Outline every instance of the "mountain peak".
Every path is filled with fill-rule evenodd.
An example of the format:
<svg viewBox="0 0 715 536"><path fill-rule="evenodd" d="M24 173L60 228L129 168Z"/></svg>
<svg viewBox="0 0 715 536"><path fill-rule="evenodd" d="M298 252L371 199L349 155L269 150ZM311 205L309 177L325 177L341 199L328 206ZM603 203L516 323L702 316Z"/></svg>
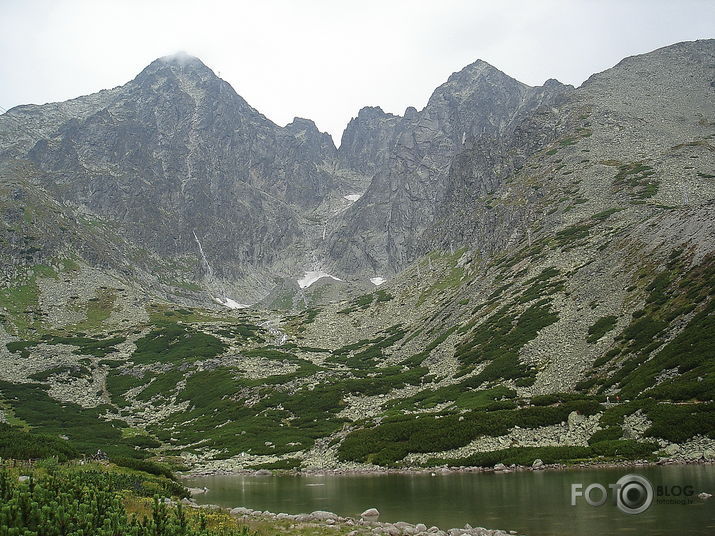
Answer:
<svg viewBox="0 0 715 536"><path fill-rule="evenodd" d="M379 106L365 106L359 110L357 118L365 120L386 117L395 117L393 114L387 113Z"/></svg>
<svg viewBox="0 0 715 536"><path fill-rule="evenodd" d="M201 66L206 67L205 65L198 57L191 55L184 51L178 51L176 53L161 57L156 60L165 64L177 66L183 68L191 66L192 67Z"/></svg>
<svg viewBox="0 0 715 536"><path fill-rule="evenodd" d="M154 74L163 71L169 70L175 73L194 73L206 76L216 77L215 73L197 57L191 55L183 51L180 51L173 54L161 57L153 61L139 74L138 78L144 76Z"/></svg>
<svg viewBox="0 0 715 536"><path fill-rule="evenodd" d="M313 120L295 116L293 121L287 124L285 128L292 129L305 129L318 132L319 130L317 126Z"/></svg>
<svg viewBox="0 0 715 536"><path fill-rule="evenodd" d="M507 76L501 71L484 60L478 59L477 60L461 69L461 70L454 73L448 78L448 82L452 82L468 80L472 80L476 78L491 74L495 74L503 76Z"/></svg>

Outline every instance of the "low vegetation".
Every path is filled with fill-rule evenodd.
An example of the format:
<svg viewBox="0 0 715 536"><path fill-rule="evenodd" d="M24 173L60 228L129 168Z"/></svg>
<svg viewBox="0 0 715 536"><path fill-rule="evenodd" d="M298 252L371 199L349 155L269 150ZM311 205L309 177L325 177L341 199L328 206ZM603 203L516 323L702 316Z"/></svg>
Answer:
<svg viewBox="0 0 715 536"><path fill-rule="evenodd" d="M251 532L224 513L209 514L185 508L180 504L169 505L159 498L186 494L182 487L165 487L167 480L154 478L145 473L121 471L100 465L85 467L56 467L48 465L49 471L37 470L24 471L30 479L19 483L16 471L0 468L0 531L4 534L22 534L26 536L46 536L68 534L89 534L96 536L128 535L133 536L251 536ZM154 495L153 500L142 498Z"/></svg>
<svg viewBox="0 0 715 536"><path fill-rule="evenodd" d="M512 427L532 428L557 424L566 420L573 410L585 415L597 413L601 408L597 402L589 400L577 400L555 406L487 411L472 410L460 414L448 413L412 415L405 415L386 418L373 427L357 430L348 435L338 449L339 459L388 466L397 465L408 453L423 453L438 452L461 447L481 436L497 436L506 434Z"/></svg>
<svg viewBox="0 0 715 536"><path fill-rule="evenodd" d="M516 447L483 453L479 453L463 458L456 459L434 458L428 460L427 465L479 466L490 467L500 463L507 465L515 464L528 466L538 459L547 464L564 463L572 463L582 461L600 462L641 459L655 459L653 453L659 448L656 442L639 442L631 440L603 440L588 446Z"/></svg>

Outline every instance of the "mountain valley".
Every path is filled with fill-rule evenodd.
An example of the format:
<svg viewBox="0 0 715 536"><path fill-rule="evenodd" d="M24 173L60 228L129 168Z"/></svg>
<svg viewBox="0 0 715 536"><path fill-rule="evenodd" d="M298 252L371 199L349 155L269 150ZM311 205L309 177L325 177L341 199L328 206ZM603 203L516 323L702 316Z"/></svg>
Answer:
<svg viewBox="0 0 715 536"><path fill-rule="evenodd" d="M490 466L635 460L715 461L715 332L713 306L715 278L715 39L677 44L625 60L574 88L550 79L541 87L528 87L480 60L466 67L437 88L422 111L409 107L401 117L367 106L347 125L339 147L310 120L298 118L282 128L263 116L198 59L183 54L157 59L128 84L62 103L16 107L0 117L0 421L19 429L63 438L87 456L103 450L112 458L157 459L183 470L204 471Z"/></svg>

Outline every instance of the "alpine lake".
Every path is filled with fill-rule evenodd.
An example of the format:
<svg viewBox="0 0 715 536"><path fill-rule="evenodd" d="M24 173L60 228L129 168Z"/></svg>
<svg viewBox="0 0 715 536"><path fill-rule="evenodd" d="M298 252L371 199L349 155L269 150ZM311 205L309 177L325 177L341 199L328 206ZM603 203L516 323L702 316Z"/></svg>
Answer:
<svg viewBox="0 0 715 536"><path fill-rule="evenodd" d="M504 473L484 472L349 474L319 474L262 476L246 474L193 477L185 480L187 487L208 487L207 493L196 496L198 504L216 504L228 508L240 506L257 510L294 514L325 510L342 516L358 518L364 510L375 506L380 512L379 521L421 523L444 530L469 524L474 527L509 530L529 536L632 534L637 535L715 535L715 465L667 465L650 467L517 471ZM614 503L610 486L629 473L647 478L654 491L653 503L641 514L625 514ZM582 492L592 483L599 483L611 494L602 506L590 506L582 495L577 497L572 507L572 485L580 483ZM597 503L602 495L595 488L589 495ZM712 498L703 501L697 497L702 492L713 494Z"/></svg>

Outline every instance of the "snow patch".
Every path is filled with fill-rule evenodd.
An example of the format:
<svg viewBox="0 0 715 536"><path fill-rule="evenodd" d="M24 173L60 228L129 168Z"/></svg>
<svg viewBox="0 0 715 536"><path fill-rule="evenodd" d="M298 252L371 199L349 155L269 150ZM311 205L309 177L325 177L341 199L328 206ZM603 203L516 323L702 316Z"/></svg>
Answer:
<svg viewBox="0 0 715 536"><path fill-rule="evenodd" d="M349 194L342 197L345 197L343 198L351 202L354 202L358 200L361 196L361 194Z"/></svg>
<svg viewBox="0 0 715 536"><path fill-rule="evenodd" d="M377 286L379 286L387 281L385 278L379 276L377 277L370 278L370 282Z"/></svg>
<svg viewBox="0 0 715 536"><path fill-rule="evenodd" d="M306 271L303 277L297 280L298 285L301 289L310 287L314 283L320 279L324 277L329 277L337 281L342 281L342 280L323 271Z"/></svg>
<svg viewBox="0 0 715 536"><path fill-rule="evenodd" d="M242 309L250 307L249 305L239 303L232 299L226 297L222 299L217 297L212 298L218 303L227 307L231 309Z"/></svg>

